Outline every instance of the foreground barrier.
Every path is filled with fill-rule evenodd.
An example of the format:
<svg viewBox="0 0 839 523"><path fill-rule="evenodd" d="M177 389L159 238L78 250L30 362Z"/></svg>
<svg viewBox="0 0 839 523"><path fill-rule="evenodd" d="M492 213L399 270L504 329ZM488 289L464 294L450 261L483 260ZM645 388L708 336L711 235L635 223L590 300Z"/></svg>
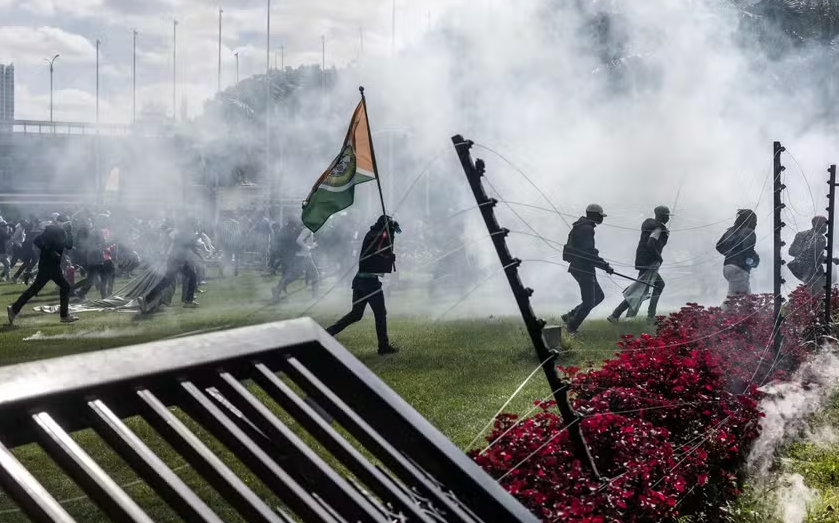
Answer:
<svg viewBox="0 0 839 523"><path fill-rule="evenodd" d="M288 522L298 520L318 522L536 522L527 510L336 341L309 318L0 368L0 485L33 522L76 522L63 506L12 453L14 447L37 442L112 522L149 522L153 520L70 434L91 427L182 520L190 522L221 522L216 505L198 494L196 485L208 485L247 522ZM149 442L129 427L134 416L141 416L188 464L197 476L186 481L167 465ZM216 447L189 428L193 421L201 425L279 500L276 504L256 493L253 478L243 476ZM308 433L302 437L289 427L289 418ZM328 459L316 450L318 446L332 456ZM276 415L278 405L287 415Z"/></svg>

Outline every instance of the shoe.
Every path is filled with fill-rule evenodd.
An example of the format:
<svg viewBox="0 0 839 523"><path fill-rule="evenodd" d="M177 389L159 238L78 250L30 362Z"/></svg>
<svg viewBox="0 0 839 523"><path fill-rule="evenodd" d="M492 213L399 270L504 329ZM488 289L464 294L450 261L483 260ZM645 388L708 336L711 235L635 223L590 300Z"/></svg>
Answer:
<svg viewBox="0 0 839 523"><path fill-rule="evenodd" d="M381 355L386 355L395 354L399 352L401 350L397 347L389 344L388 346L384 347L378 349L378 354Z"/></svg>
<svg viewBox="0 0 839 523"><path fill-rule="evenodd" d="M13 307L14 306L11 305L7 306L7 313L10 326L14 324L14 320L17 314L14 312Z"/></svg>
<svg viewBox="0 0 839 523"><path fill-rule="evenodd" d="M567 329L565 332L565 335L569 338L575 338L578 333L578 331L576 330Z"/></svg>
<svg viewBox="0 0 839 523"><path fill-rule="evenodd" d="M205 292L205 291L201 289L196 289L196 292L200 294L206 293Z"/></svg>
<svg viewBox="0 0 839 523"><path fill-rule="evenodd" d="M79 319L78 317L70 315L67 316L60 319L60 323L72 323L78 321Z"/></svg>
<svg viewBox="0 0 839 523"><path fill-rule="evenodd" d="M206 285L207 283L207 281L201 281L200 280L199 285Z"/></svg>
<svg viewBox="0 0 839 523"><path fill-rule="evenodd" d="M186 308L198 308L199 306L199 304L193 300L194 301L185 302L183 303L183 307Z"/></svg>
<svg viewBox="0 0 839 523"><path fill-rule="evenodd" d="M654 316L648 316L646 320L646 323L649 325L654 325L656 322L656 317Z"/></svg>
<svg viewBox="0 0 839 523"><path fill-rule="evenodd" d="M607 317L607 321L608 321L611 323L616 324L620 321L618 317L615 317L611 315Z"/></svg>

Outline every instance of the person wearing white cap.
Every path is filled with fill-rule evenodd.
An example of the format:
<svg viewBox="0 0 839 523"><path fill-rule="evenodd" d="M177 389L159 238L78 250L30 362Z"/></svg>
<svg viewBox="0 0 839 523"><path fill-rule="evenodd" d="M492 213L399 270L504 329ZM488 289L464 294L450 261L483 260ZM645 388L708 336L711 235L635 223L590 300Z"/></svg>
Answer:
<svg viewBox="0 0 839 523"><path fill-rule="evenodd" d="M604 300L604 294L597 280L595 269L599 268L611 275L615 272L610 265L601 257L595 246L595 227L602 222L606 215L602 207L598 204L589 204L586 209L586 215L573 224L563 251L563 259L569 263L569 272L579 285L581 296L581 303L567 314L562 315L562 320L566 324L568 334L575 334L583 322L594 308Z"/></svg>

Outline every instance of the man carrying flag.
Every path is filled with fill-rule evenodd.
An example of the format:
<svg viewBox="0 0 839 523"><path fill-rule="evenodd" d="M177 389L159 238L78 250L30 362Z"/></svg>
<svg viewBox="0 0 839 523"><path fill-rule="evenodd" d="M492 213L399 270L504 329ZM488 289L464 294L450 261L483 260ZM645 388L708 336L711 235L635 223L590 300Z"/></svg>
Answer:
<svg viewBox="0 0 839 523"><path fill-rule="evenodd" d="M302 222L313 233L317 232L332 215L353 205L355 185L376 180L382 208L382 214L364 238L359 258L359 270L352 283L353 300L352 311L326 330L334 336L362 318L365 308L369 304L374 313L378 344L378 353L382 355L396 353L399 349L390 344L387 332L385 300L380 279L383 275L395 271L395 257L393 250L394 235L401 232L398 224L386 212L375 156L363 87L361 87L361 100L354 113L341 151L328 168L319 178L303 205Z"/></svg>

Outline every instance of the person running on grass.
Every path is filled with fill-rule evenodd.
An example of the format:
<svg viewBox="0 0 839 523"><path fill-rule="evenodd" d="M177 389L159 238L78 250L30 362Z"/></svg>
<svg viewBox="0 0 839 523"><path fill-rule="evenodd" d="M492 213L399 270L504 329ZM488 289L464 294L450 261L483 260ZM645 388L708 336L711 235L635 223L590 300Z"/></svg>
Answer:
<svg viewBox="0 0 839 523"><path fill-rule="evenodd" d="M15 303L7 307L7 312L10 325L14 324L15 318L30 299L37 295L49 281L53 281L60 287L60 323L71 323L77 321L77 317L69 315L68 311L71 286L65 278L61 266L64 250L70 247L69 242L68 228L64 226L70 221L64 216L58 216L53 223L46 226L42 234L35 238L33 243L39 249L38 272L33 283L18 299Z"/></svg>
<svg viewBox="0 0 839 523"><path fill-rule="evenodd" d="M659 206L654 209L654 218L648 218L642 223L640 240L636 250L635 267L639 272L638 280L649 282L653 287L649 305L647 319L648 323L654 322L659 301L665 287L665 283L659 272L660 267L663 262L662 252L669 240L669 232L666 226L670 219L671 215L669 208L665 206ZM634 309L626 298L607 319L613 323L617 323L624 312L628 312L627 318L631 318L636 316L642 302L634 299L633 303L638 303ZM640 292L642 296L646 296L649 291L647 286L637 283L629 287Z"/></svg>
<svg viewBox="0 0 839 523"><path fill-rule="evenodd" d="M570 263L569 272L579 285L581 296L581 303L568 313L561 316L562 321L566 324L568 334L574 335L593 309L603 301L604 294L597 280L595 269L599 267L610 275L615 272L610 265L599 256L599 252L595 246L595 227L603 222L606 216L601 205L591 203L586 210L586 216L580 218L573 225L563 252L563 259Z"/></svg>
<svg viewBox="0 0 839 523"><path fill-rule="evenodd" d="M760 262L760 258L755 250L756 240L757 215L750 209L740 209L737 213L734 225L726 231L717 243L716 248L719 253L725 256L723 271L725 279L729 282L728 297L751 294L750 281L750 273L753 268L757 268Z"/></svg>
<svg viewBox="0 0 839 523"><path fill-rule="evenodd" d="M378 355L395 354L400 350L389 342L387 328L385 299L380 279L383 275L394 271L396 257L393 251L394 235L401 233L400 225L387 215L382 215L365 236L359 256L359 270L352 282L353 296L352 311L326 330L330 335L335 336L352 324L361 320L368 302L373 311L378 341Z"/></svg>

